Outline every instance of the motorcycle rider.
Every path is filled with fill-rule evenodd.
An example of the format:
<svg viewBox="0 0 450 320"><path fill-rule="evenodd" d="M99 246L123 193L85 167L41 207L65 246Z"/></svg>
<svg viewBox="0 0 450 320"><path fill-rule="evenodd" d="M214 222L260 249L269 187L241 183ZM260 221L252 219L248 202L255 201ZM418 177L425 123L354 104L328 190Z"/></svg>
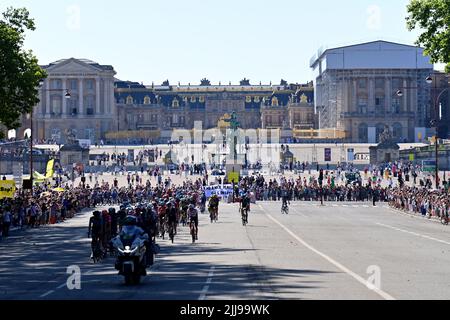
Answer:
<svg viewBox="0 0 450 320"><path fill-rule="evenodd" d="M145 238L146 254L146 264L147 268L151 264L153 260L151 255L153 254L149 240L148 242L148 237L144 237L146 234L143 229L137 226L138 222L137 218L129 214L124 220L122 229L119 235L122 238L134 238L138 237Z"/></svg>
<svg viewBox="0 0 450 320"><path fill-rule="evenodd" d="M198 240L198 212L194 205L190 203L188 211L188 215L190 223L194 223L196 231L196 240Z"/></svg>

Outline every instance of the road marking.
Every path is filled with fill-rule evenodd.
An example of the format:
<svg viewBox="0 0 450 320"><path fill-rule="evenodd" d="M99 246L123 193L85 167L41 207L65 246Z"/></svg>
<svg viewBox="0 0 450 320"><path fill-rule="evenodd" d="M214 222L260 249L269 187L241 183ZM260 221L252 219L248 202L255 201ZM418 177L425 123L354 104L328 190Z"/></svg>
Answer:
<svg viewBox="0 0 450 320"><path fill-rule="evenodd" d="M211 266L209 273L208 272L208 277L199 297L198 300L205 300L207 294L210 286L208 285L212 283L212 279L214 275L215 266Z"/></svg>
<svg viewBox="0 0 450 320"><path fill-rule="evenodd" d="M449 242L435 238L425 235L410 231L402 229L392 226L380 223L375 223L378 225L382 226L398 231L409 234L413 235L430 240L450 245L450 242Z"/></svg>
<svg viewBox="0 0 450 320"><path fill-rule="evenodd" d="M66 286L67 284L68 283L65 283L61 284L61 285L56 288L59 289L60 289Z"/></svg>
<svg viewBox="0 0 450 320"><path fill-rule="evenodd" d="M365 286L368 287L373 285L357 274L333 259L313 247L299 237L277 220L266 212L266 216L270 219L277 224L301 244L310 250L323 258L335 266L342 271L346 273ZM396 300L392 296L376 287L372 290L383 298L387 300ZM266 211L260 205L260 207L264 212Z"/></svg>
<svg viewBox="0 0 450 320"><path fill-rule="evenodd" d="M49 290L49 291L45 293L40 296L42 298L47 296L55 292L53 291L55 290Z"/></svg>

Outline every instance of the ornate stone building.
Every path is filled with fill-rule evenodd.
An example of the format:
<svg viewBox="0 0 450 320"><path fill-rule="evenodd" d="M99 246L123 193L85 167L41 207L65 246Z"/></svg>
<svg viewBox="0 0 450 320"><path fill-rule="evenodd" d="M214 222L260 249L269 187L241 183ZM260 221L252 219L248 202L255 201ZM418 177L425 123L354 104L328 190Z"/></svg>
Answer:
<svg viewBox="0 0 450 320"><path fill-rule="evenodd" d="M114 130L117 119L114 95L114 78L115 72L112 66L99 64L90 60L70 58L57 61L42 67L48 72L48 78L44 81L40 91L40 103L34 108L33 117L33 139L53 139L60 143L65 143L65 133L67 129L71 129L78 139L89 139L94 142L104 138L106 132ZM24 127L29 127L30 118L23 120Z"/></svg>
<svg viewBox="0 0 450 320"><path fill-rule="evenodd" d="M313 89L312 83L307 85L251 85L245 78L240 85L208 85L146 86L138 83L117 81L115 85L115 98L119 114L119 131L130 130L168 130L180 128L193 129L195 121L201 121L203 129L215 128L222 116L235 112L243 129L256 128L281 128L284 121L290 125L310 128L314 126Z"/></svg>
<svg viewBox="0 0 450 320"><path fill-rule="evenodd" d="M417 141L425 137L425 128L430 126L426 120L428 111L430 107L430 86L426 83L426 79L433 71L433 66L430 62L429 57L423 56L423 48L383 41L373 42L331 49L321 52L311 60L311 66L315 72L315 106L320 128L335 128L346 132L347 140L354 142L377 142L380 134L387 125L393 133L395 141Z"/></svg>

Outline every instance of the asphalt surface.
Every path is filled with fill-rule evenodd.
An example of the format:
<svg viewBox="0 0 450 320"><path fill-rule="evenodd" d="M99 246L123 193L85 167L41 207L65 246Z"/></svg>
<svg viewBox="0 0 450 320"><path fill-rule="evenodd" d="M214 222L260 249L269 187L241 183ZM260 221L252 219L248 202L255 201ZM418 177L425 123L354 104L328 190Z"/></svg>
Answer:
<svg viewBox="0 0 450 320"><path fill-rule="evenodd" d="M156 299L160 300L245 299L450 299L450 227L421 217L406 215L380 204L374 207L369 203L325 203L325 207L315 202L292 202L289 215L281 215L279 202L261 202L252 205L248 226L242 226L237 204L220 204L218 223L211 224L206 214L200 216L199 241L192 245L187 227L180 227L174 244L160 238L161 253L156 256L155 263L139 286L127 286L114 268L114 258L108 258L97 264L90 262L90 241L87 237L87 224L91 212L85 212L66 222L52 226L18 232L0 243L0 299ZM69 290L66 284L68 278L67 267L76 265L81 269L81 289Z"/></svg>

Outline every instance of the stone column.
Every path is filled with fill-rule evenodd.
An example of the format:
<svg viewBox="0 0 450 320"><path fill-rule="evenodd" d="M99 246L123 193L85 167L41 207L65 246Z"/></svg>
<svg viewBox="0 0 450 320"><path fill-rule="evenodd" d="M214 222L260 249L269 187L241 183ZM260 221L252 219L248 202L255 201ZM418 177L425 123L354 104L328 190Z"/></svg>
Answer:
<svg viewBox="0 0 450 320"><path fill-rule="evenodd" d="M80 115L84 115L84 94L83 89L84 91L83 84L83 79L79 79L79 107L78 114Z"/></svg>
<svg viewBox="0 0 450 320"><path fill-rule="evenodd" d="M352 104L354 108L354 110L352 111L359 112L358 105L357 90L357 82L355 78L352 82L353 82L352 87Z"/></svg>
<svg viewBox="0 0 450 320"><path fill-rule="evenodd" d="M100 96L100 79L98 76L95 81L96 83L96 115L100 115L101 113L100 105L101 101Z"/></svg>
<svg viewBox="0 0 450 320"><path fill-rule="evenodd" d="M408 95L410 89L407 89L408 85L408 82L406 78L404 79L403 80L403 89L401 89L403 93L403 102L401 105L400 111L403 112L409 112L410 110L408 102L409 93Z"/></svg>
<svg viewBox="0 0 450 320"><path fill-rule="evenodd" d="M375 81L373 77L369 77L371 78L368 78L368 106L369 110L374 112L375 110Z"/></svg>
<svg viewBox="0 0 450 320"><path fill-rule="evenodd" d="M111 114L111 108L108 100L109 88L109 80L105 79L104 78L103 84L104 82L104 103L103 101L104 109L104 113L107 114Z"/></svg>
<svg viewBox="0 0 450 320"><path fill-rule="evenodd" d="M50 115L50 79L47 79L45 82L46 97L45 104L45 112L44 116L47 117L51 116Z"/></svg>
<svg viewBox="0 0 450 320"><path fill-rule="evenodd" d="M66 90L63 90L68 88L67 85L67 79L62 79L62 114L63 117L66 117L68 113L67 110L67 99L65 95L66 95Z"/></svg>
<svg viewBox="0 0 450 320"><path fill-rule="evenodd" d="M393 92L392 94L391 78L387 77L385 79L385 108L386 112L390 112L392 109L392 98Z"/></svg>

